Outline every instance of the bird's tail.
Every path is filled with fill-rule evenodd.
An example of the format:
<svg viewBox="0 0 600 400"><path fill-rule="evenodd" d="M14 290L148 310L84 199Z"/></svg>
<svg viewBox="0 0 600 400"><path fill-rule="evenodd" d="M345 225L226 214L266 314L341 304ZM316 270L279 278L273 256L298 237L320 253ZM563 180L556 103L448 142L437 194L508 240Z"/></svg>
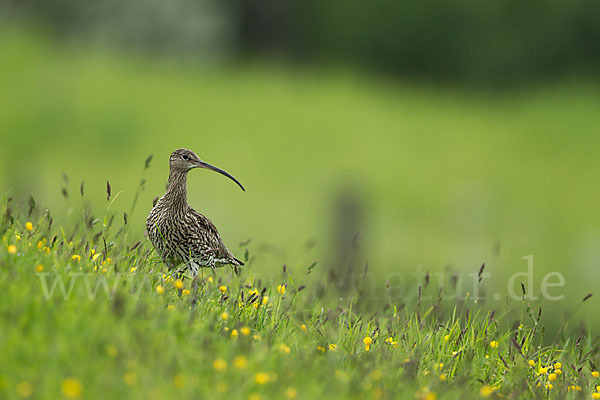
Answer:
<svg viewBox="0 0 600 400"><path fill-rule="evenodd" d="M242 266L244 266L244 262L243 262L240 260L234 257L232 257L234 262L232 262L233 265Z"/></svg>

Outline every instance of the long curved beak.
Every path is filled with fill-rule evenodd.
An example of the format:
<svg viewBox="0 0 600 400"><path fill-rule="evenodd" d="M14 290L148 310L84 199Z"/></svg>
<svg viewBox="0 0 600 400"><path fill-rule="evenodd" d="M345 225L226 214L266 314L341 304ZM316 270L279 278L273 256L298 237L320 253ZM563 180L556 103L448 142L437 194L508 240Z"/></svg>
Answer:
<svg viewBox="0 0 600 400"><path fill-rule="evenodd" d="M219 168L207 163L203 161L199 161L196 165L200 168L205 168L219 173L229 178L235 182L244 192L245 190L244 188L239 181L230 174L223 170Z"/></svg>

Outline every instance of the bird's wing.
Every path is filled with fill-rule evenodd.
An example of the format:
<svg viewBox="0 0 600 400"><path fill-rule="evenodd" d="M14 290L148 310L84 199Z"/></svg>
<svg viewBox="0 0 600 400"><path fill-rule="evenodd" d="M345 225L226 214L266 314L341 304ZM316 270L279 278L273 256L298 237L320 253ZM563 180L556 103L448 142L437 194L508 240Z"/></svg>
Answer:
<svg viewBox="0 0 600 400"><path fill-rule="evenodd" d="M199 244L199 250L202 252L211 252L215 259L220 263L230 263L235 265L238 261L227 248L224 244L215 225L207 218L190 207L189 208L189 214L193 219L195 223L194 235L195 242Z"/></svg>

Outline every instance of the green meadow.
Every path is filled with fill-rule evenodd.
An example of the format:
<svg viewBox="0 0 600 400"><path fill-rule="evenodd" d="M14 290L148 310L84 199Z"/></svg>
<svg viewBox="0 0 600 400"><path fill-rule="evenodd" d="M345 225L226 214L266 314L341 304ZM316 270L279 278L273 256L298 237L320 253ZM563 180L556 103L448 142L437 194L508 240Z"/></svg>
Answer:
<svg viewBox="0 0 600 400"><path fill-rule="evenodd" d="M1 242L0 249L0 398L316 398L412 398L505 397L591 397L600 381L593 374L598 363L596 297L581 301L599 286L600 238L598 133L600 85L575 79L536 87L487 91L392 80L340 66L291 68L274 61L214 64L198 59L157 58L59 39L43 31L8 27L0 29L0 134ZM232 252L249 263L238 277L229 268L205 273L194 310L188 279L169 275L144 236L144 221L154 198L164 193L170 152L182 146L194 150L204 160L230 172L248 189L243 192L223 176L205 171L191 171L188 181L189 204L212 219ZM343 290L327 276L342 263L353 284ZM513 274L528 272L528 260L533 260L531 280ZM112 190L107 202L107 180Z"/></svg>

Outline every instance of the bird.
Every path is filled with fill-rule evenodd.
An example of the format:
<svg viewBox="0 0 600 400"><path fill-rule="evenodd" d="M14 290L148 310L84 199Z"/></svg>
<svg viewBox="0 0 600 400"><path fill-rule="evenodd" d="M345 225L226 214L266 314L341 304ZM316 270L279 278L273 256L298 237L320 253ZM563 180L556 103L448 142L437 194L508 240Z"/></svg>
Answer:
<svg viewBox="0 0 600 400"><path fill-rule="evenodd" d="M215 268L230 265L236 268L245 265L242 261L234 257L230 250L226 247L216 227L209 219L192 208L187 202L187 174L191 169L202 168L217 172L233 180L241 189L246 191L239 181L231 175L223 170L201 160L195 152L183 148L173 151L169 159L170 170L166 192L155 204L148 215L146 222L147 235L156 251L170 270L177 268L183 264L182 270L187 270L191 273L194 289L201 268Z"/></svg>

